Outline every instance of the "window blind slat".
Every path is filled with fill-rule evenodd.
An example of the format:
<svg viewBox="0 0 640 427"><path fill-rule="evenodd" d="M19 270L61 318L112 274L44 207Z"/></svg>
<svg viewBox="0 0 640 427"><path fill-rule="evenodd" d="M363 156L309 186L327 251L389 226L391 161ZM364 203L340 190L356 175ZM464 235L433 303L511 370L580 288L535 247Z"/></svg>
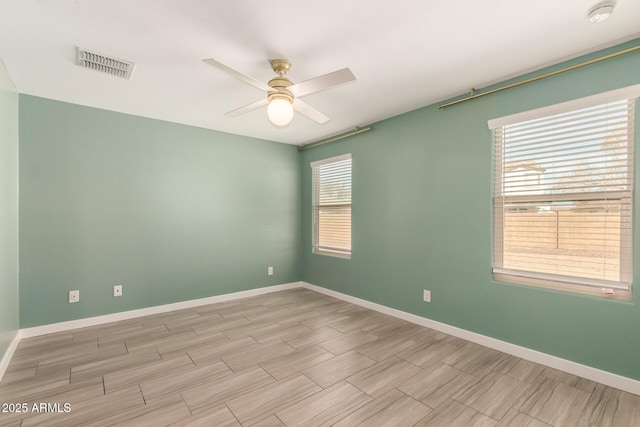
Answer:
<svg viewBox="0 0 640 427"><path fill-rule="evenodd" d="M613 123L621 118L630 117L629 113L626 109L625 101L621 101L615 108L606 109L602 109L598 111L592 111L592 114L587 115L575 114L570 114L562 116L556 116L551 120L546 118L536 121L527 122L523 125L514 124L510 125L508 129L500 129L499 132L507 131L514 135L525 134L536 134L543 133L548 130L556 130L579 127L580 126L589 126L595 123Z"/></svg>
<svg viewBox="0 0 640 427"><path fill-rule="evenodd" d="M568 134L580 134L590 130L595 131L602 131L602 126L613 130L619 127L631 117L625 109L624 114L617 114L611 111L605 111L606 117L601 116L594 120L586 120L585 118L577 116L572 116L564 120L545 121L542 125L537 126L517 127L511 125L508 130L502 130L503 133L508 131L509 135L516 141L522 141L529 140L533 135L537 138L546 138ZM602 111L597 114L603 114Z"/></svg>
<svg viewBox="0 0 640 427"><path fill-rule="evenodd" d="M511 158L517 157L519 155L528 156L536 153L559 152L563 152L562 149L566 147L567 151L572 151L577 143L581 144L581 148L587 150L590 148L602 148L602 137L609 135L604 133L594 138L573 138L570 140L561 143L557 141L540 141L540 143L534 146L530 145L531 144L518 146L514 145L510 146L510 150L509 154ZM621 147L617 147L612 144L609 148L608 152L615 151L620 151ZM615 135L616 139L626 140L626 135Z"/></svg>

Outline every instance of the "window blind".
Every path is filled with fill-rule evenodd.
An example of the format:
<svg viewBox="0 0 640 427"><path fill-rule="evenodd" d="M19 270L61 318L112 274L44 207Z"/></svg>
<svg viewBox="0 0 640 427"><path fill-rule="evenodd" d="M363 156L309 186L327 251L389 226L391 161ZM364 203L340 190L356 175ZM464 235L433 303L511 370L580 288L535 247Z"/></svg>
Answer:
<svg viewBox="0 0 640 427"><path fill-rule="evenodd" d="M624 99L499 126L494 129L494 273L591 286L629 290L632 276L632 241L633 133L634 99Z"/></svg>
<svg viewBox="0 0 640 427"><path fill-rule="evenodd" d="M352 168L351 154L340 156L312 163L313 199L313 252L324 253L348 257L351 253L351 200L352 188L351 184Z"/></svg>

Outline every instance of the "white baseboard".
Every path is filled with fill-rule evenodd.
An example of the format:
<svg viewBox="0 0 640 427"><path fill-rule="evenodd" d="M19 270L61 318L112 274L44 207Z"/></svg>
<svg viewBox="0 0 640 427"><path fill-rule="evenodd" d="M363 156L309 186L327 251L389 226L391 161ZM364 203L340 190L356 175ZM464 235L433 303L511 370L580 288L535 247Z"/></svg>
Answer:
<svg viewBox="0 0 640 427"><path fill-rule="evenodd" d="M265 287L191 300L157 306L92 317L22 329L21 330L21 338L27 338L75 329L93 326L135 318L205 305L223 302L255 296L280 291L301 287L301 282L290 283Z"/></svg>
<svg viewBox="0 0 640 427"><path fill-rule="evenodd" d="M18 345L20 339L113 322L188 308L234 300L301 287L370 309L429 328L433 329L527 360L547 366L610 386L640 396L640 381L625 377L510 343L459 328L338 292L304 282L294 282L272 286L152 307L52 324L23 329L17 332L11 344L0 362L0 381Z"/></svg>
<svg viewBox="0 0 640 427"><path fill-rule="evenodd" d="M14 353L17 348L21 338L21 330L17 330L10 344L5 353L0 360L0 382L1 382L8 366L12 358Z"/></svg>
<svg viewBox="0 0 640 427"><path fill-rule="evenodd" d="M640 381L574 362L524 347L503 341L419 316L321 287L304 282L300 282L302 287L311 290L401 319L407 321L452 335L517 357L550 367L640 396Z"/></svg>

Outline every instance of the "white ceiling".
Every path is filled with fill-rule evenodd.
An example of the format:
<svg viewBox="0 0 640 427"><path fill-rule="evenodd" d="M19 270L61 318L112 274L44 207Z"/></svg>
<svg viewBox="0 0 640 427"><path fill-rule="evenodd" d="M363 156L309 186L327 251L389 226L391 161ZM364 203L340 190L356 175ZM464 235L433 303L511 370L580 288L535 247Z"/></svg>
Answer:
<svg viewBox="0 0 640 427"><path fill-rule="evenodd" d="M599 0L327 0L321 1L277 0L0 0L0 54L19 92L74 103L292 144L303 144L422 107L519 74L640 36L640 0L619 0L611 19L595 25L588 22L585 12ZM287 128L277 128L268 122L265 107L238 117L226 117L224 113L259 99L265 94L200 61L210 57L266 83L274 75L267 60L278 58L290 59L294 65L288 76L296 83L349 66L358 82L304 97L306 102L332 118L321 126L298 114ZM125 80L75 66L75 46L137 63L132 79Z"/></svg>

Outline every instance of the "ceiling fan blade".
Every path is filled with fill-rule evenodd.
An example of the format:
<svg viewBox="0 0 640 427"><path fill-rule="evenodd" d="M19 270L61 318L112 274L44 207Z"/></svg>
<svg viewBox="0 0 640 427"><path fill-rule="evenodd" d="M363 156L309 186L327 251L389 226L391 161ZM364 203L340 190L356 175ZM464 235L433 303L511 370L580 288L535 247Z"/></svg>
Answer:
<svg viewBox="0 0 640 427"><path fill-rule="evenodd" d="M315 93L355 81L356 79L354 75L348 67L340 70L317 77L291 86L286 88L296 96L299 97Z"/></svg>
<svg viewBox="0 0 640 427"><path fill-rule="evenodd" d="M273 88L264 83L257 80L251 77L237 71L211 58L207 59L203 59L203 63L204 62L217 68L225 72L231 76L252 86L262 91L267 92L273 91Z"/></svg>
<svg viewBox="0 0 640 427"><path fill-rule="evenodd" d="M323 124L329 121L331 119L321 112L312 107L308 104L301 100L295 97L293 104L294 110L319 124Z"/></svg>
<svg viewBox="0 0 640 427"><path fill-rule="evenodd" d="M268 105L268 100L266 97L257 101L236 109L226 113L227 116L234 117L245 113L259 108Z"/></svg>

